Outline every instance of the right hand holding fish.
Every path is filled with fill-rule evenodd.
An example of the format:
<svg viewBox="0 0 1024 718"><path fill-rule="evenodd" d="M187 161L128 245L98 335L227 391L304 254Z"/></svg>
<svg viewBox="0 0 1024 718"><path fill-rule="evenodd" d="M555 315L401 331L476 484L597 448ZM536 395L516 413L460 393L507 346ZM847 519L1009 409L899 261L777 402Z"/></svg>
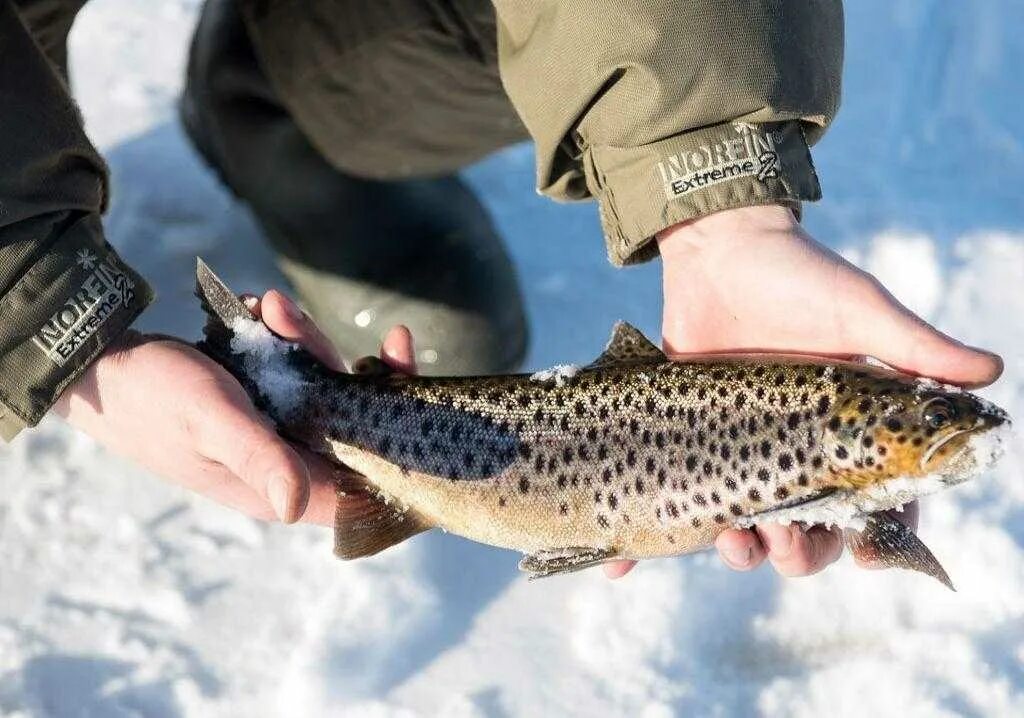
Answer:
<svg viewBox="0 0 1024 718"><path fill-rule="evenodd" d="M119 344L113 345L64 393L54 409L72 425L98 440L113 452L131 459L164 478L253 517L267 520L296 521L333 525L337 500L333 477L334 469L321 458L299 450L281 438L263 414L257 411L240 385L228 372L186 342L172 338L129 333ZM280 292L269 291L259 300L249 297L247 303L275 334L300 344L328 366L339 368L340 362L331 345L305 314ZM398 326L388 334L380 358L398 371L413 371L412 345L408 330Z"/></svg>
<svg viewBox="0 0 1024 718"><path fill-rule="evenodd" d="M1002 361L996 354L964 345L936 330L897 301L876 279L809 237L788 207L762 206L726 210L666 229L657 237L663 262L664 296L663 339L669 355L748 351L798 353L859 359L869 354L902 371L968 387L990 385L1002 372ZM717 538L716 546L724 563L738 570L751 570L768 558L780 575L803 576L818 572L841 556L842 540L839 531L795 525L766 525L755 530L728 529ZM632 561L606 564L608 576L622 576L632 567ZM916 523L916 509L897 516L902 521Z"/></svg>

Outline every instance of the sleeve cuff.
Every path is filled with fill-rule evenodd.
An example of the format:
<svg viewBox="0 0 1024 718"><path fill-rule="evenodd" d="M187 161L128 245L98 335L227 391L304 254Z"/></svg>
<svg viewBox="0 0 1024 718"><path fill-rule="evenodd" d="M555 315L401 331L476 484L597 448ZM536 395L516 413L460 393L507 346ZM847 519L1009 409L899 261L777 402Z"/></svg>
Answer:
<svg viewBox="0 0 1024 718"><path fill-rule="evenodd" d="M657 245L651 241L657 232L680 222L730 208L767 204L788 204L798 209L800 202L820 199L820 186L799 121L757 124L727 123L681 134L635 148L593 146L584 152L584 164L589 190L597 198L610 260L617 265L640 263L657 255Z"/></svg>
<svg viewBox="0 0 1024 718"><path fill-rule="evenodd" d="M102 240L102 230L98 215L87 215L72 225L19 279L0 299L0 416L0 439L9 440L21 429L38 423L64 389L84 371L106 346L123 333L153 298L152 290L132 269L123 264L112 248Z"/></svg>

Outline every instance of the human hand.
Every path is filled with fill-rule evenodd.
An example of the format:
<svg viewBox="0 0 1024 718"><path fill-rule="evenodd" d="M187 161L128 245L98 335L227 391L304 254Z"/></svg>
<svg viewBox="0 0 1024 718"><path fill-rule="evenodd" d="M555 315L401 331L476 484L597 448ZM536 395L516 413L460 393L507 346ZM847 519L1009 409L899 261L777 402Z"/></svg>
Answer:
<svg viewBox="0 0 1024 718"><path fill-rule="evenodd" d="M112 346L61 396L53 411L115 452L127 457L164 478L258 519L333 525L336 497L333 477L336 468L316 455L292 446L278 435L270 421L257 411L238 382L220 366L186 342L170 338L130 334L120 343ZM260 300L249 296L245 303L278 335L303 346L328 366L339 370L342 365L330 343L303 312L283 294L270 290ZM385 339L381 358L399 371L413 371L411 336L405 327L395 327Z"/></svg>
<svg viewBox="0 0 1024 718"><path fill-rule="evenodd" d="M994 354L964 345L937 331L897 301L876 279L817 242L804 231L789 209L777 205L726 210L669 228L657 237L663 263L664 306L663 339L668 354L731 352L787 352L858 359L869 354L902 371L968 387L986 386L1002 372L1002 360ZM843 549L840 531L794 524L789 526L767 525L754 530L728 530L719 535L715 545L724 563L738 570L753 570L767 557L782 576L811 575L838 559ZM606 565L609 577L620 577L633 566L627 561ZM916 507L895 516L916 525Z"/></svg>

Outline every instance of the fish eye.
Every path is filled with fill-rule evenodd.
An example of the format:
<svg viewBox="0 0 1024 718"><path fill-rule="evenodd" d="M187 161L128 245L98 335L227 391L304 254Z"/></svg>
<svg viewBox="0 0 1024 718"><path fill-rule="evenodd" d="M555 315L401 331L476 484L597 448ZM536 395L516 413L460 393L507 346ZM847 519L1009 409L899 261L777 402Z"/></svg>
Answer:
<svg viewBox="0 0 1024 718"><path fill-rule="evenodd" d="M929 402L923 409L922 417L925 423L930 427L934 429L938 429L947 425L956 419L956 409L949 401L940 398Z"/></svg>

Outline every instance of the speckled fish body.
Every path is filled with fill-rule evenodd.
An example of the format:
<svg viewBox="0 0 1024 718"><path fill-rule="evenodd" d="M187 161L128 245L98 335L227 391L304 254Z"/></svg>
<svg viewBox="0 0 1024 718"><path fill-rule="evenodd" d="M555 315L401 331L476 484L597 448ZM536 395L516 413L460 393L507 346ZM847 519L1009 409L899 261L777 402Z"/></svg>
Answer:
<svg viewBox="0 0 1024 718"><path fill-rule="evenodd" d="M825 522L864 532L884 511L976 474L996 453L980 438L1007 421L1004 412L971 394L874 367L796 357L723 355L672 362L629 325L619 324L606 351L591 365L516 376L456 378L411 377L379 370L368 374L341 374L327 370L301 350L274 337L252 317L220 309L207 327L206 349L234 373L285 434L358 473L339 502L338 553L345 557L363 556L431 527L528 554L523 567L541 576L618 558L639 559L685 553L709 547L722 530L769 520ZM878 552L877 530L870 530L868 549Z"/></svg>

